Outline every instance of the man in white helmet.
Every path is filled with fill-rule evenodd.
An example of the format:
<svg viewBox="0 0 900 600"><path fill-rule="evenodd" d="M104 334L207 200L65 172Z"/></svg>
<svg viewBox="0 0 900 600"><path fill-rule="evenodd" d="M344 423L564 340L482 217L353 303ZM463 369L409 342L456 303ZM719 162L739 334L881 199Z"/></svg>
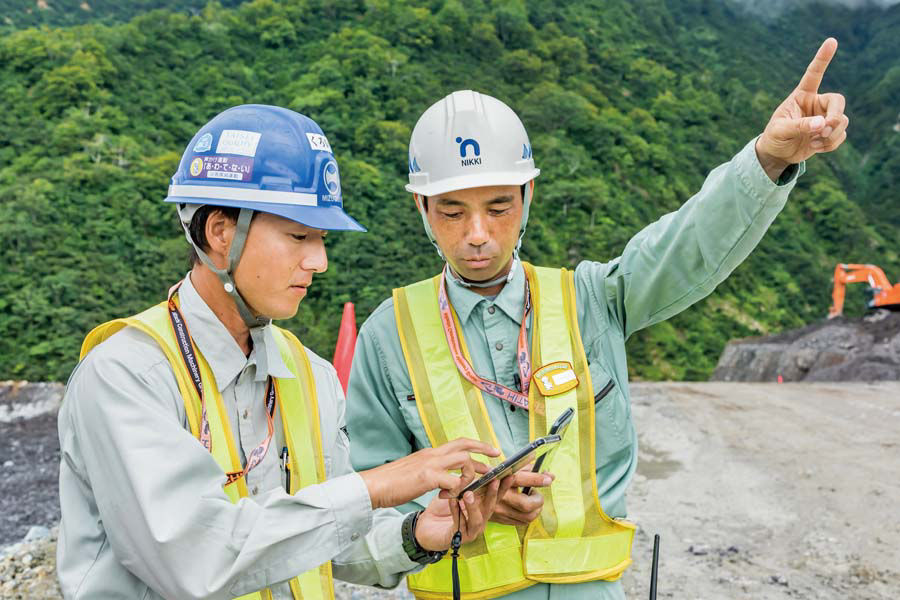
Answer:
<svg viewBox="0 0 900 600"><path fill-rule="evenodd" d="M333 598L332 578L392 587L408 572L439 558L460 525L467 540L477 536L503 487L495 484L481 502L469 493L461 502L437 499L422 512L405 515L389 508L434 489L456 489L487 468L473 461L468 452L497 454L487 443L462 439L358 474L352 470L343 419L345 402L333 366L304 348L295 337L270 321L294 316L315 275L328 268L324 240L328 230L364 231L343 209L337 163L323 131L309 118L278 106L245 105L226 110L200 129L186 149L165 199L177 208L196 258L188 275L171 289L167 299L137 315L100 325L85 338L81 361L70 378L59 416L61 521L57 565L62 592L68 598L240 598L244 600L321 600Z"/></svg>
<svg viewBox="0 0 900 600"><path fill-rule="evenodd" d="M348 425L352 438L351 455L356 468L367 468L462 435L495 443L507 454L547 431L556 417L570 407L576 412L562 443L545 466L556 478L530 497L514 487L502 497L484 535L462 547L457 586L464 598L512 597L525 600L568 598L612 599L625 597L619 578L629 564L634 525L626 521L625 491L636 469L637 440L630 412L625 340L636 331L673 316L709 294L751 252L784 205L807 157L836 149L845 139L848 122L840 94L818 94L818 86L838 44L831 38L822 45L798 86L775 111L764 132L725 164L712 171L699 192L675 212L646 227L629 241L621 256L609 262L582 261L573 272L524 265L517 257L538 173L524 126L512 110L499 100L471 91L454 92L425 111L412 132L409 153L409 186L428 235L446 262L442 275L396 290L361 327L348 389ZM407 579L411 590L420 598L446 598L454 591L448 557ZM535 475L520 475L516 485L535 485ZM427 497L406 506L411 509L426 505Z"/></svg>

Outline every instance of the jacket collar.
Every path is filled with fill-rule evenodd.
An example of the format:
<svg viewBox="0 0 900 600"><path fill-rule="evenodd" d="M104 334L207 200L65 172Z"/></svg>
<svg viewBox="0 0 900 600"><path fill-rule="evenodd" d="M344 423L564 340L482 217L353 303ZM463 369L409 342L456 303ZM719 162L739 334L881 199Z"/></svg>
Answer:
<svg viewBox="0 0 900 600"><path fill-rule="evenodd" d="M257 359L255 346L251 351L250 356L246 357L237 342L195 289L188 274L183 281L178 291L181 310L195 345L210 366L220 392L229 386L248 365L253 365L256 381L264 380L269 376L276 378L294 378L293 374L284 363L273 335L271 323L262 328L265 342L267 372L256 371Z"/></svg>
<svg viewBox="0 0 900 600"><path fill-rule="evenodd" d="M483 296L459 284L454 278L445 276L448 297L461 323L465 325L476 308L483 302L492 303L517 324L521 325L524 308L524 288L525 274L521 261L517 261L512 278L504 286L493 300L488 297Z"/></svg>

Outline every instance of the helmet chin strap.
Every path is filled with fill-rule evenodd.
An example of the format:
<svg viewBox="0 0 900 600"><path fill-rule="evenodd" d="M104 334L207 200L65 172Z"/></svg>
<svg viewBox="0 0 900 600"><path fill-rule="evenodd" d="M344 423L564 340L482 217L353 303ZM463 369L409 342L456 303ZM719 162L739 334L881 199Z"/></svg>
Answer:
<svg viewBox="0 0 900 600"><path fill-rule="evenodd" d="M513 253L511 266L508 273L497 277L488 281L468 281L463 279L454 271L449 262L445 263L445 271L450 279L461 286L468 288L486 288L495 286L502 283L508 283L513 277L519 260L518 253L518 247Z"/></svg>
<svg viewBox="0 0 900 600"><path fill-rule="evenodd" d="M263 316L255 316L244 299L239 292L233 278L233 274L245 246L248 232L253 213L251 209L242 208L237 219L236 227L227 259L227 265L225 269L218 268L204 251L195 243L191 237L188 225L182 222L188 241L194 248L202 262L217 275L224 289L233 300L243 321L248 328L256 353L257 369L257 380L263 379L268 374L264 329L272 320Z"/></svg>

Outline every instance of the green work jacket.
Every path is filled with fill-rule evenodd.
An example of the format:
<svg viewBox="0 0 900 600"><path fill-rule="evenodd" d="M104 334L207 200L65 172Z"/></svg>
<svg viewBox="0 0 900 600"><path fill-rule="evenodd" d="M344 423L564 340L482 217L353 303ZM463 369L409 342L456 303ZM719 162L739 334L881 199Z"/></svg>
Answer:
<svg viewBox="0 0 900 600"><path fill-rule="evenodd" d="M597 450L597 481L602 507L611 517L626 517L625 493L637 466L637 438L631 415L625 342L632 333L675 315L711 293L754 249L785 204L803 164L790 167L776 185L765 174L755 154L755 139L728 162L711 171L699 192L674 212L645 227L628 242L621 256L608 262L582 261L575 269L577 316L596 396ZM347 419L353 466L358 470L369 469L430 445L419 415L399 339L392 299L387 299L373 313L360 329L348 389ZM477 374L514 388L516 344L523 315L524 271L519 263L512 278L494 299L479 295L450 278L447 285L449 298L457 313ZM509 454L529 441L528 413L485 393L485 404L503 452ZM621 582L598 581L576 584L538 584L508 595L517 600L571 598L611 599L624 597ZM416 511L426 504L428 497L404 507Z"/></svg>

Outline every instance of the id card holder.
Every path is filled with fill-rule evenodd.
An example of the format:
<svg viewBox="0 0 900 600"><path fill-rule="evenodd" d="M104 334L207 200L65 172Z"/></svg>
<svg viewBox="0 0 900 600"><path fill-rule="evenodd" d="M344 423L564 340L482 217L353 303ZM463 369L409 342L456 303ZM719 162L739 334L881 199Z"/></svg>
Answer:
<svg viewBox="0 0 900 600"><path fill-rule="evenodd" d="M558 361L543 366L536 370L532 378L532 382L536 385L541 394L546 397L562 394L575 388L579 385L579 381L571 363L564 361Z"/></svg>

